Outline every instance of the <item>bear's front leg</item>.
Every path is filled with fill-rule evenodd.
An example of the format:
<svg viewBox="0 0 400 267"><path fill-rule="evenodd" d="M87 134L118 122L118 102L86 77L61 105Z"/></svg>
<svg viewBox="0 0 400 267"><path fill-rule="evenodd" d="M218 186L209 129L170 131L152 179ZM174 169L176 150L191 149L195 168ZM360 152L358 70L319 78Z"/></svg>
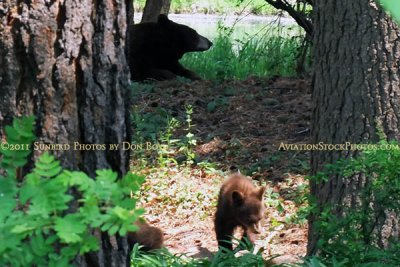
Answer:
<svg viewBox="0 0 400 267"><path fill-rule="evenodd" d="M158 81L171 80L176 78L176 75L172 72L166 69L159 69L154 68L147 70L146 75L146 77L149 79L153 79Z"/></svg>
<svg viewBox="0 0 400 267"><path fill-rule="evenodd" d="M225 248L229 250L233 250L232 242L232 238L234 229L234 226L225 221L224 221L217 217L215 221L215 230L219 248Z"/></svg>
<svg viewBox="0 0 400 267"><path fill-rule="evenodd" d="M179 76L182 76L192 80L201 80L201 77L197 75L197 74L192 71L189 70L185 68L178 62L177 62L172 65L170 70L175 74Z"/></svg>
<svg viewBox="0 0 400 267"><path fill-rule="evenodd" d="M254 246L256 239L256 233L255 233L248 229L245 229L245 230L241 239L240 246L239 244L240 249L252 250Z"/></svg>

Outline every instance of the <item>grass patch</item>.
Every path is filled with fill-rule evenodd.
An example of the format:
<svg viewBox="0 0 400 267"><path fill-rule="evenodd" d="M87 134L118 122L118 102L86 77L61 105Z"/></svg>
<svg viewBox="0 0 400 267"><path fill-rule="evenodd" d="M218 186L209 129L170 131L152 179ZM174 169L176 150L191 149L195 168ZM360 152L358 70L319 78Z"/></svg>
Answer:
<svg viewBox="0 0 400 267"><path fill-rule="evenodd" d="M210 50L202 53L189 53L185 54L181 61L183 65L199 74L202 78L213 80L236 79L245 79L250 76L265 77L279 76L288 77L296 76L297 59L302 46L303 36L290 36L292 30L290 29L286 32L281 31L279 27L265 27L264 32L260 32L252 36L245 35L239 39L233 38L234 28L227 28L220 25L218 32L218 36L213 40L214 45Z"/></svg>

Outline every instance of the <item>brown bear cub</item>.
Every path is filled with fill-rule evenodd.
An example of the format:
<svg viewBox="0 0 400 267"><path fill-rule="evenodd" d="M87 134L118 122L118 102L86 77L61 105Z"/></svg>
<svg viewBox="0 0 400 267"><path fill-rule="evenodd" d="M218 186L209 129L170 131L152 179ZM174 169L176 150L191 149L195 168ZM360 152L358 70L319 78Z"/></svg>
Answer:
<svg viewBox="0 0 400 267"><path fill-rule="evenodd" d="M218 199L217 210L215 216L215 231L219 246L231 250L233 249L231 241L235 227L242 227L244 231L243 238L247 238L252 243L254 243L256 236L259 232L261 220L264 212L263 195L265 191L265 187L256 188L250 179L238 173L232 175L221 187Z"/></svg>
<svg viewBox="0 0 400 267"><path fill-rule="evenodd" d="M139 228L139 230L135 232L128 232L127 236L128 238L129 250L132 250L133 246L137 243L142 246L142 251L147 251L155 249L160 249L163 245L163 232L159 228L151 226L145 221L140 221L135 223Z"/></svg>

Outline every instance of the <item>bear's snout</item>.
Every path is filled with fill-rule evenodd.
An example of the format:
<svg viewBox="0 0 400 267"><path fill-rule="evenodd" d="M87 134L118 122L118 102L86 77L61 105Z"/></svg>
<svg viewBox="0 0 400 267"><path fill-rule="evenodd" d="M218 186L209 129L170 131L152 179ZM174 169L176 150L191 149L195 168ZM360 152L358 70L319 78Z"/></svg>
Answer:
<svg viewBox="0 0 400 267"><path fill-rule="evenodd" d="M205 51L209 49L213 44L211 41L206 38L202 36L199 36L198 45L197 43L196 51Z"/></svg>

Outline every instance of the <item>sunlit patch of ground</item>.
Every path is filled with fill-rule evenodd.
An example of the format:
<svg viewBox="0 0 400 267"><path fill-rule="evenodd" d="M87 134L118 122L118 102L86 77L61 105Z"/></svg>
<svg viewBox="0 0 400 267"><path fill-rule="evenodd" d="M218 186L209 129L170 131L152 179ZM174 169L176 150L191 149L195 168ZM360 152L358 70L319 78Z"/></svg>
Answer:
<svg viewBox="0 0 400 267"><path fill-rule="evenodd" d="M308 172L308 153L299 151L278 151L280 143L307 143L309 139L310 97L306 82L302 80L287 79L264 80L255 78L244 81L231 81L220 84L204 81L185 83L174 81L159 83L145 92L136 94L136 103L142 113L150 113L161 108L184 123L186 118L185 105L189 104L193 106L193 126L191 130L197 140L197 145L194 150L198 156L197 162L207 162L216 164L184 166L169 162L162 167L140 167L140 171L148 177L143 187L141 201L146 210L146 217L150 223L161 228L165 233L165 245L172 253L185 253L191 256L200 257L209 256L218 249L213 227L213 217L219 188L230 169L238 169L255 179L257 183L266 184L268 189L265 195L266 217L263 223L264 231L260 235L258 244L263 247L266 256L279 254L303 256L306 250L307 224L303 221L294 220L294 215L304 201L305 185L304 175ZM183 138L186 133L183 123L174 133L174 138ZM147 155L152 166L157 166L156 155ZM179 155L170 155L179 161Z"/></svg>

